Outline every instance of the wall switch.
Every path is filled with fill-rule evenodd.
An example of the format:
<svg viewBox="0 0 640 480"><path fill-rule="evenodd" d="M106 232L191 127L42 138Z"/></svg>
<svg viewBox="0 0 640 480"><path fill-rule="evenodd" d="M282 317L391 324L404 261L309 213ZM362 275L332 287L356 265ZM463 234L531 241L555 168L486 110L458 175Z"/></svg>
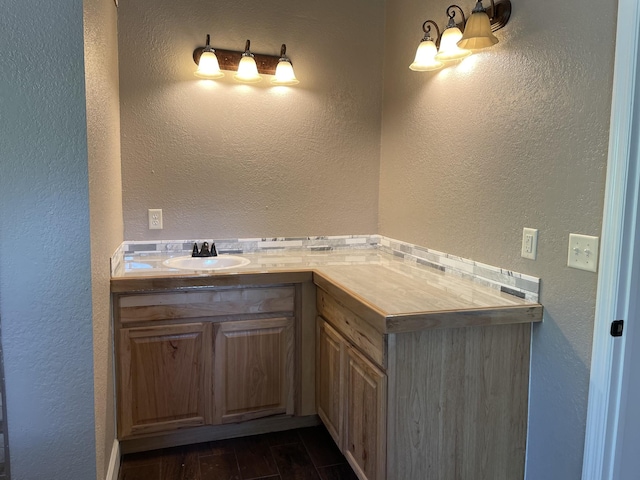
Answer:
<svg viewBox="0 0 640 480"><path fill-rule="evenodd" d="M538 230L530 228L524 228L523 231L522 243L521 256L524 258L535 260L537 255Z"/></svg>
<svg viewBox="0 0 640 480"><path fill-rule="evenodd" d="M163 224L162 209L148 209L148 215L149 229L163 229Z"/></svg>
<svg viewBox="0 0 640 480"><path fill-rule="evenodd" d="M572 268L580 269L593 272L597 272L597 266L599 250L599 237L577 234L570 234L568 254L568 261L567 265Z"/></svg>

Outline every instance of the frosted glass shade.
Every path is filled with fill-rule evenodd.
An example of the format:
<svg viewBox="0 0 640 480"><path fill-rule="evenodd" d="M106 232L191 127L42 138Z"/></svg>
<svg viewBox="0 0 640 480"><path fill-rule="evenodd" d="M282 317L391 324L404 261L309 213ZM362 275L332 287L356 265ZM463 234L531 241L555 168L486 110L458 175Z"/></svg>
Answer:
<svg viewBox="0 0 640 480"><path fill-rule="evenodd" d="M224 73L220 69L218 60L213 50L205 51L201 55L199 61L197 70L194 72L195 76L202 78L209 79L214 79L223 77Z"/></svg>
<svg viewBox="0 0 640 480"><path fill-rule="evenodd" d="M491 28L490 19L483 9L482 11L474 11L467 22L466 25L464 34L461 40L456 44L461 48L471 50L477 50L493 46L499 41L493 34Z"/></svg>
<svg viewBox="0 0 640 480"><path fill-rule="evenodd" d="M458 48L457 42L462 38L462 33L458 27L452 27L444 30L441 39L440 48L438 52L435 56L436 60L445 62L463 58L473 53L469 50Z"/></svg>
<svg viewBox="0 0 640 480"><path fill-rule="evenodd" d="M233 77L238 81L248 83L256 83L261 81L262 77L259 75L255 61L252 55L243 55L238 66L237 74Z"/></svg>
<svg viewBox="0 0 640 480"><path fill-rule="evenodd" d="M285 59L280 59L276 67L275 78L270 82L275 85L294 85L299 83L295 75L292 65L289 60Z"/></svg>
<svg viewBox="0 0 640 480"><path fill-rule="evenodd" d="M414 61L409 67L412 71L432 71L443 67L443 63L435 59L437 52L437 48L435 44L432 40L424 40L419 45L417 49Z"/></svg>

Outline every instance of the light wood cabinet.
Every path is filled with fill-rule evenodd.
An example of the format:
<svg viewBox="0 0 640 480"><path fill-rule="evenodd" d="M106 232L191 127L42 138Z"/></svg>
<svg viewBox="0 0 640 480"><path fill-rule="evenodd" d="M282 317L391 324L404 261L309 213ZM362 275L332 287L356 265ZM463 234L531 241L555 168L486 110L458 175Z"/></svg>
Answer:
<svg viewBox="0 0 640 480"><path fill-rule="evenodd" d="M432 479L455 480L479 479L486 480L516 480L523 479L527 423L528 369L531 324L521 323L475 327L432 329L391 334L380 332L327 292L318 289L317 302L317 371L316 396L319 415L360 480Z"/></svg>
<svg viewBox="0 0 640 480"><path fill-rule="evenodd" d="M330 434L338 446L342 448L343 443L344 387L344 370L346 343L342 337L327 323L318 317L317 321L316 368L317 390L316 388L317 398L316 402L318 414Z"/></svg>
<svg viewBox="0 0 640 480"><path fill-rule="evenodd" d="M386 411L387 399L386 395L387 377L383 372L369 361L352 346L347 347L346 377L344 453L346 457L360 478L365 478L369 480L379 480L385 478L386 449Z"/></svg>
<svg viewBox="0 0 640 480"><path fill-rule="evenodd" d="M317 321L318 328L317 361L317 404L319 416L360 479L377 480L385 479L386 444L386 389L387 381L385 373L369 360L324 320L320 316Z"/></svg>
<svg viewBox="0 0 640 480"><path fill-rule="evenodd" d="M120 356L121 370L119 415L122 435L126 436L175 430L181 428L206 424L210 371L208 358L211 352L210 337L210 326L204 323L189 324L133 328L125 328L120 331Z"/></svg>
<svg viewBox="0 0 640 480"><path fill-rule="evenodd" d="M284 414L294 415L293 365L294 343L294 319L290 317L218 323L214 328L214 402L215 406L214 423L239 422L271 415Z"/></svg>
<svg viewBox="0 0 640 480"><path fill-rule="evenodd" d="M206 289L129 293L114 296L114 319L116 342L118 439L123 440L134 439L165 438L161 444L139 443L139 449L183 443L192 438L200 441L220 435L233 435L235 431L229 429L215 430L211 428L272 417L285 418L296 414L296 370L296 326L300 308L296 303L296 285L267 286L258 287ZM285 428L285 424L270 424L258 424L256 428ZM306 405L299 409L307 412L310 406Z"/></svg>

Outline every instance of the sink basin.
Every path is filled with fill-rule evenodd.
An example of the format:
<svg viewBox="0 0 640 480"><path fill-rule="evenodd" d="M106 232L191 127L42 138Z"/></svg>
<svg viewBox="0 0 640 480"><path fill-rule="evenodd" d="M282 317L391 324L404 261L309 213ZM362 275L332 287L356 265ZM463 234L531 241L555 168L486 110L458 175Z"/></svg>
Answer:
<svg viewBox="0 0 640 480"><path fill-rule="evenodd" d="M175 257L168 259L163 262L164 265L171 268L186 270L196 270L215 271L229 269L244 266L250 263L250 260L242 257L231 255L220 255L212 257L195 257L187 256Z"/></svg>

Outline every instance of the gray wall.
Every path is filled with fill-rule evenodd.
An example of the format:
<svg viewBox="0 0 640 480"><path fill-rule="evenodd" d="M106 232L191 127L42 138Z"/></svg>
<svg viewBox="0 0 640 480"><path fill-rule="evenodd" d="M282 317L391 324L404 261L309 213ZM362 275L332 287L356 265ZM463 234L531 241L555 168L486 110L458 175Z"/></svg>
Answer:
<svg viewBox="0 0 640 480"><path fill-rule="evenodd" d="M379 209L380 233L483 262L542 277L541 303L545 306L544 323L535 327L533 341L527 479L580 479L584 437L597 275L566 267L569 232L600 235L611 97L616 9L609 3L591 3L587 9L580 2L515 1L511 22L497 34L501 43L448 69L433 73L419 73L408 70L421 35L421 22L431 17L443 27L448 1L391 0L387 5L385 55L385 75ZM523 226L540 229L538 259L534 261L519 258ZM470 10L472 1L461 5Z"/></svg>
<svg viewBox="0 0 640 480"><path fill-rule="evenodd" d="M126 240L200 237L285 236L371 233L377 229L377 208L384 21L384 1L380 0L306 2L246 0L212 3L199 0L126 0L119 7L119 39L124 221ZM196 67L191 57L193 49L204 44L206 33L211 33L213 47L242 51L246 39L251 38L254 53L279 54L281 43L286 43L301 85L272 88L266 80L259 86L238 85L231 79L215 82L198 80L192 75ZM147 211L151 208L163 208L165 230L148 230Z"/></svg>
<svg viewBox="0 0 640 480"><path fill-rule="evenodd" d="M7 0L0 16L0 43L3 47L0 62L0 312L5 365L8 420L13 480L54 479L87 479L95 477L95 430L93 396L93 363L89 211L83 49L82 0L42 1Z"/></svg>
<svg viewBox="0 0 640 480"><path fill-rule="evenodd" d="M122 192L120 153L117 35L117 10L113 0L84 0L85 59L89 190L90 212L92 291L93 306L94 374L97 478L104 480L115 436L113 366L113 341L110 325L110 273L109 258L123 240Z"/></svg>

